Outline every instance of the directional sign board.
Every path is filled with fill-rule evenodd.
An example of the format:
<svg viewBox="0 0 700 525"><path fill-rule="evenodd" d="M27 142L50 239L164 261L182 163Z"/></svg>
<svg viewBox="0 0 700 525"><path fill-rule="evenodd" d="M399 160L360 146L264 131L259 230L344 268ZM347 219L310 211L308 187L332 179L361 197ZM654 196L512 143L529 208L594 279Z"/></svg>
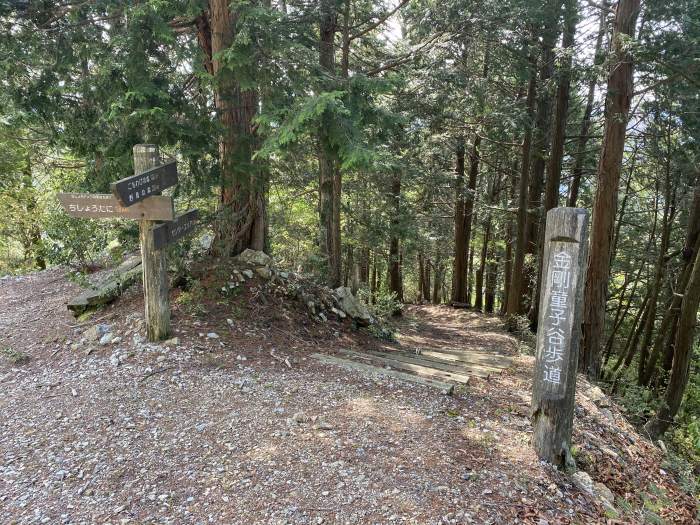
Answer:
<svg viewBox="0 0 700 525"><path fill-rule="evenodd" d="M130 207L123 207L113 195L105 194L59 193L57 198L69 216L81 218L122 218L142 220L153 220L172 221L174 216L172 198L165 196L152 196Z"/></svg>
<svg viewBox="0 0 700 525"><path fill-rule="evenodd" d="M196 227L198 222L198 210L192 209L176 217L173 221L164 223L157 226L153 229L154 241L154 249L160 249L193 231Z"/></svg>
<svg viewBox="0 0 700 525"><path fill-rule="evenodd" d="M126 207L130 207L150 196L157 195L163 190L176 184L178 179L177 166L176 161L157 166L139 174L127 177L111 184L111 189L116 198Z"/></svg>

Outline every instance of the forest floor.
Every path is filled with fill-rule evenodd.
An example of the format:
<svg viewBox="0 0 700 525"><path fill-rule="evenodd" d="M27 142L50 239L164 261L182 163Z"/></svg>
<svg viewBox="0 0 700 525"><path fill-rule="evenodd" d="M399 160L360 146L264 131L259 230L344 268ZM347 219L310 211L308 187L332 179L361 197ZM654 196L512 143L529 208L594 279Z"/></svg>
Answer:
<svg viewBox="0 0 700 525"><path fill-rule="evenodd" d="M394 326L399 342L386 343L338 321L319 322L276 296L265 296L252 279L234 306L217 303L195 308L173 295L173 327L178 340L162 344L144 343L143 306L138 286L86 323L77 323L64 306L79 290L59 268L0 282L0 523L364 524L513 523L692 523L697 514L696 502L674 480L661 451L633 430L616 406L582 380L578 388L574 438L579 466L614 492L618 516L572 484L572 478L538 461L530 446L529 404L533 357L519 353L519 342L501 329L498 318L439 306L412 306ZM513 356L513 366L503 374L473 381L450 396L420 385L364 376L315 361L311 353L394 347L434 346L449 349L479 348ZM98 323L106 324L113 338L103 346L89 337Z"/></svg>

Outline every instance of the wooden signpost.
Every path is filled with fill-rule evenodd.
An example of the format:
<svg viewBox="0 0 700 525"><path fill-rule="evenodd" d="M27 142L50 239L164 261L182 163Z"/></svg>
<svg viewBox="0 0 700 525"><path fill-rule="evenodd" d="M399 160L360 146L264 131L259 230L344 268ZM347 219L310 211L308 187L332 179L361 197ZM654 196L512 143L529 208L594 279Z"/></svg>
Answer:
<svg viewBox="0 0 700 525"><path fill-rule="evenodd" d="M536 351L536 364L532 398L533 444L540 458L561 467L573 466L573 459L570 453L578 357L581 334L583 286L588 252L588 211L576 208L555 208L547 212L543 260L543 287L541 291Z"/></svg>
<svg viewBox="0 0 700 525"><path fill-rule="evenodd" d="M169 292L166 255L163 248L194 230L197 224L198 210L192 210L175 217L172 198L160 195L161 190L177 184L177 167L174 161L161 165L158 145L140 144L133 147L135 175L120 180L110 185L114 194L94 194L62 193L58 195L58 200L69 215L81 218L124 218L140 220L140 241L147 336L151 342L166 339L170 333Z"/></svg>
<svg viewBox="0 0 700 525"><path fill-rule="evenodd" d="M171 221L174 217L173 205L171 197L161 196L152 196L131 207L123 207L113 195L104 194L59 193L57 198L69 216L80 218L123 218L141 220L152 220Z"/></svg>
<svg viewBox="0 0 700 525"><path fill-rule="evenodd" d="M165 164L159 165L137 174L120 180L111 184L111 189L116 198L125 206L130 206L153 195L157 195L163 190L176 184L178 179L177 166L175 160Z"/></svg>
<svg viewBox="0 0 700 525"><path fill-rule="evenodd" d="M193 231L196 227L198 223L198 210L192 209L183 214L179 215L171 222L164 223L159 225L154 228L154 245L156 249L161 249Z"/></svg>

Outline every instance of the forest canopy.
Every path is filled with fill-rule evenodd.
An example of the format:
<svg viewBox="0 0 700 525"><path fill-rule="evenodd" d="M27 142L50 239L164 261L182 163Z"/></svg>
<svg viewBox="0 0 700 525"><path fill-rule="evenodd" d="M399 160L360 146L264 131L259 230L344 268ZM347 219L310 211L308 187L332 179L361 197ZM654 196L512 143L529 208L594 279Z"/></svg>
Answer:
<svg viewBox="0 0 700 525"><path fill-rule="evenodd" d="M562 205L590 210L591 232L579 371L605 384L626 404L634 421L656 438L676 420L675 443L690 455L700 456L700 352L694 333L700 295L700 4L695 0L671 0L666 2L549 0L470 1L466 0L278 0L68 0L58 1L0 1L0 200L6 215L0 227L0 273L21 273L61 263L86 272L117 247L128 252L138 245L138 227L132 221L88 221L66 217L56 202L57 191L109 193L110 183L133 173L132 146L156 143L163 155L177 159L180 181L172 194L183 209L198 207L204 216L202 234L211 238L206 257L230 257L248 248L269 252L280 265L305 272L331 287L349 286L370 301L446 303L502 315L511 330L536 330L546 211ZM172 256L184 258L186 245Z"/></svg>

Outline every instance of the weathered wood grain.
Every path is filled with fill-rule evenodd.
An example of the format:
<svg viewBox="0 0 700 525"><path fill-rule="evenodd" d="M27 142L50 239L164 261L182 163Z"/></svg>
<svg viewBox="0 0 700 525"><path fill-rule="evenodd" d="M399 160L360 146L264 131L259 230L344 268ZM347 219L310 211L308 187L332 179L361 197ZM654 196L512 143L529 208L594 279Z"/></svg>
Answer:
<svg viewBox="0 0 700 525"><path fill-rule="evenodd" d="M323 354L312 354L311 357L323 363L338 366L347 369L357 371L366 375L375 376L386 376L406 382L414 383L438 389L444 394L451 395L454 389L454 385L446 382L418 376L401 372L394 370L390 370L353 361Z"/></svg>
<svg viewBox="0 0 700 525"><path fill-rule="evenodd" d="M123 207L113 195L105 194L59 193L57 197L60 203L69 216L80 218L121 218L141 220L164 220L169 221L174 219L173 203L171 198L166 196L151 196L133 206Z"/></svg>
<svg viewBox="0 0 700 525"><path fill-rule="evenodd" d="M536 353L536 364L532 398L533 445L540 458L558 466L564 467L573 466L573 459L570 453L577 369L583 307L583 285L586 268L588 245L588 211L576 208L554 208L547 213L544 243L542 289L540 303Z"/></svg>
<svg viewBox="0 0 700 525"><path fill-rule="evenodd" d="M143 219L140 223L140 242L142 258L144 298L147 335L149 341L157 341L166 339L170 333L170 318L169 291L166 256L164 251L155 248L153 230L156 225L154 221ZM159 164L159 155L158 146L140 144L133 147L135 173L141 173Z"/></svg>

